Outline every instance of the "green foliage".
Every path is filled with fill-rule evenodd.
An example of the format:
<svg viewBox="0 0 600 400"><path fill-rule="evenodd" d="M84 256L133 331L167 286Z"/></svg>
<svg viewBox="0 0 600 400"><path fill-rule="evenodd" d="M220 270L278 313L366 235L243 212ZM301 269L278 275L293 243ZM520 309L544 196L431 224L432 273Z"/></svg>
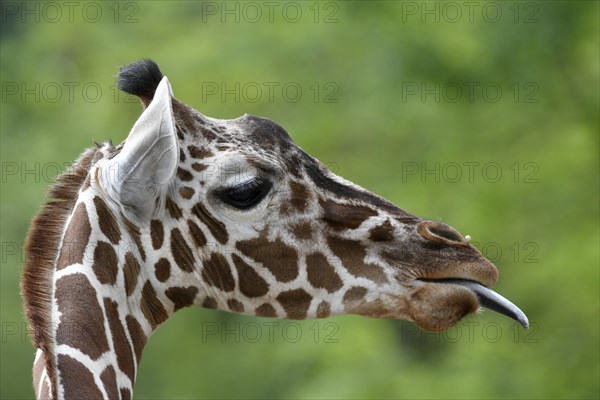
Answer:
<svg viewBox="0 0 600 400"><path fill-rule="evenodd" d="M1 70L2 243L1 294L2 324L0 398L32 398L30 371L34 350L25 336L18 285L23 253L13 248L22 244L30 221L55 173L95 140L124 140L141 107L113 89L116 67L143 57L155 59L170 79L177 97L209 116L231 118L247 113L268 116L283 125L299 145L346 178L384 196L417 215L442 220L469 235L502 271L497 290L518 304L529 315L533 328L526 332L502 316L488 312L470 317L444 334L425 334L407 322L371 320L350 316L298 323L268 320L197 309L182 310L153 336L141 362L135 398L599 398L599 236L598 227L599 39L597 2L476 2L472 22L464 5L460 19L442 2L297 2L304 16L294 24L282 16L286 3L278 3L270 23L264 3L258 2L263 16L255 23L245 3L227 2L228 8L240 7L240 21L223 13L224 3L154 1L134 3L95 3L103 13L96 23L83 17L84 2L76 8L71 20L62 2L62 17L57 19L41 2L26 3L35 14L15 14L2 3ZM206 94L207 85L226 83L230 89L236 82L250 90L239 97ZM294 103L280 91L289 82L300 85L303 96ZM496 23L482 17L482 10L491 3L503 11ZM242 332L255 324L261 328L262 336L255 344ZM486 98L481 88L487 86L502 88L500 98ZM303 333L297 343L284 335L300 328ZM278 82L271 102L265 82ZM248 83L262 87L262 95L257 101ZM240 342L222 329L235 330L240 323ZM67 82L76 82L73 99L68 98ZM276 322L273 341L267 337L270 322ZM439 10L439 16L421 13L427 7ZM470 83L476 83L472 102L467 93ZM37 91L42 97L24 93L21 86ZM56 102L53 82L63 89ZM216 15L207 13L207 4L219 8ZM423 86L439 94L424 95ZM24 168L37 171L21 176ZM456 86L463 90L456 102ZM423 175L424 167L435 172ZM334 21L324 22L332 12Z"/></svg>

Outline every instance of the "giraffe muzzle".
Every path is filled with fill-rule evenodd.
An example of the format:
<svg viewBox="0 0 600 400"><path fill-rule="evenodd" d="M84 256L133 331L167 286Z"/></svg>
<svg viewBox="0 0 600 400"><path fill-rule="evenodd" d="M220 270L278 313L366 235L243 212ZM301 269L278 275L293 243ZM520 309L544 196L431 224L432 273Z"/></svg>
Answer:
<svg viewBox="0 0 600 400"><path fill-rule="evenodd" d="M441 284L457 285L467 288L475 294L481 306L499 313L513 319L521 324L526 330L529 326L529 322L527 317L523 311L510 301L496 292L488 288L477 282L463 279L444 279L440 280L424 279L420 279L423 281Z"/></svg>

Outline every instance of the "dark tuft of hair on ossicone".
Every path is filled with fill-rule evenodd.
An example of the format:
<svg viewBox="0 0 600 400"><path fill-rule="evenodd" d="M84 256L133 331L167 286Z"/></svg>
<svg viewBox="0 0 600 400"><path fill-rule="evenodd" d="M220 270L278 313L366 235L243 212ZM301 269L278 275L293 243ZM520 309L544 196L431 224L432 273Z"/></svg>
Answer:
<svg viewBox="0 0 600 400"><path fill-rule="evenodd" d="M149 59L142 59L121 67L117 76L119 89L127 93L139 97L146 108L153 98L157 87L163 77L163 75L158 66L155 62Z"/></svg>

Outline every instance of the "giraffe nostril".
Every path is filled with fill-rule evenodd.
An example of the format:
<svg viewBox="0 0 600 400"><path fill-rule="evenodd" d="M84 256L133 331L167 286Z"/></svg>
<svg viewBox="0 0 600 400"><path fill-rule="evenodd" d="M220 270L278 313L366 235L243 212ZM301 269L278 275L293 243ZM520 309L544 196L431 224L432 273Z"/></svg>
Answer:
<svg viewBox="0 0 600 400"><path fill-rule="evenodd" d="M429 232L433 233L434 235L442 237L452 241L462 241L462 237L460 236L455 232L449 229L445 229L447 227L441 228L437 226L433 226L428 228Z"/></svg>
<svg viewBox="0 0 600 400"><path fill-rule="evenodd" d="M428 221L424 221L419 224L417 228L418 233L424 238L429 240L451 244L465 244L469 242L457 231L449 226L438 222Z"/></svg>

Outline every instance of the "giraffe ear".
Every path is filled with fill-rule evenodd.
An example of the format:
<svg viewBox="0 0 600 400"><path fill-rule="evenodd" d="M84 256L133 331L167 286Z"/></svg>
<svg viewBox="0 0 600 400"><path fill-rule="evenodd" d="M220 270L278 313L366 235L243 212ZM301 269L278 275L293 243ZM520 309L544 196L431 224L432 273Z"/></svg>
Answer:
<svg viewBox="0 0 600 400"><path fill-rule="evenodd" d="M120 153L111 160L108 174L103 174L103 183L110 196L121 204L127 209L132 209L138 216L142 217L152 212L156 197L165 191L176 172L178 157L178 146L172 106L172 91L167 77L163 77L158 86L151 102L136 122L128 136Z"/></svg>

